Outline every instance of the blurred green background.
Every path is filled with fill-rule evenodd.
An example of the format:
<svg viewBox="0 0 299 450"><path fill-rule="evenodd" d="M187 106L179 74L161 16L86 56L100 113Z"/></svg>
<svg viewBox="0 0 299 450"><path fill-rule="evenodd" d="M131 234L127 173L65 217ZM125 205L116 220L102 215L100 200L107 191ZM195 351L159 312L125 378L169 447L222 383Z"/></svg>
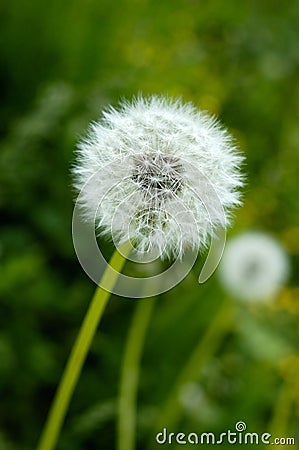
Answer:
<svg viewBox="0 0 299 450"><path fill-rule="evenodd" d="M180 417L174 431L219 432L234 428L236 421L245 421L249 431L264 432L272 430L274 436L299 437L299 334L298 325L299 181L298 172L299 126L299 2L216 0L130 0L17 1L1 2L0 73L2 97L0 116L0 205L2 213L0 247L0 450L34 449L65 362L95 287L82 270L74 253L71 234L71 222L74 194L70 172L76 142L92 119L97 119L102 108L124 97L130 98L140 92L144 94L160 93L179 96L218 116L235 136L246 155L247 183L244 194L244 205L237 213L232 234L253 228L268 231L283 243L291 257L292 273L289 283L270 305L245 305L229 299L215 276L202 286L197 284L198 266L178 287L158 298L150 323L142 360L138 402L137 449L154 448L157 418L174 382L194 349L207 330L225 298L234 307L236 317L216 345L206 349L207 356L192 379L179 393ZM115 448L118 386L124 345L136 302L113 297L105 314L74 396L58 447L62 450L111 450Z"/></svg>

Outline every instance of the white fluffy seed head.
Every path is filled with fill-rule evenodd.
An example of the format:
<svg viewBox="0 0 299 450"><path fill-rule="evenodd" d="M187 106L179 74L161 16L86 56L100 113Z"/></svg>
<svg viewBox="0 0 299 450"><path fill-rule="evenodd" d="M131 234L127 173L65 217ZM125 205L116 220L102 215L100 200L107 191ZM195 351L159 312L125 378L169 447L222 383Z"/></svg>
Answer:
<svg viewBox="0 0 299 450"><path fill-rule="evenodd" d="M271 299L275 296L288 277L290 268L288 255L278 241L264 233L258 232L247 232L231 239L227 244L218 272L220 280L225 288L234 296L246 301L259 301Z"/></svg>
<svg viewBox="0 0 299 450"><path fill-rule="evenodd" d="M220 225L225 226L229 225L231 209L240 204L239 188L243 185L240 167L243 159L238 152L229 133L217 123L215 119L196 108L190 103L184 104L179 100L155 96L144 98L140 96L130 103L126 101L122 102L118 109L108 108L99 121L91 124L86 138L79 143L77 161L74 169L76 189L81 192L81 205L87 220L94 220L101 233L112 236L116 244L130 239L138 251L145 252L153 248L159 251L161 257L181 256L188 247L197 251L206 247L216 228Z"/></svg>

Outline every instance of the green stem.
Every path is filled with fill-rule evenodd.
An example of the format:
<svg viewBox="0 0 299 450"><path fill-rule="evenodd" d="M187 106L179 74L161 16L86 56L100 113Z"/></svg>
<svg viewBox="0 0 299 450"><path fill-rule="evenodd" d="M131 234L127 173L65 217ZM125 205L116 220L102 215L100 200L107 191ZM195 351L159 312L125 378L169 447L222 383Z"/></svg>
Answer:
<svg viewBox="0 0 299 450"><path fill-rule="evenodd" d="M106 269L103 275L100 285L104 285L106 290L98 286L94 294L78 335L73 347L64 371L45 425L38 445L37 450L52 450L55 448L59 435L70 401L79 377L89 349L98 325L110 296L110 292L117 281L118 275L121 271L125 263L126 259L131 247L127 242L122 248L122 255L116 249L110 261L110 265Z"/></svg>
<svg viewBox="0 0 299 450"><path fill-rule="evenodd" d="M273 415L271 421L269 425L269 433L274 437L288 437L287 432L291 415L293 404L293 400L292 389L287 382L284 382L278 395L274 408Z"/></svg>
<svg viewBox="0 0 299 450"><path fill-rule="evenodd" d="M178 377L176 382L169 395L164 405L161 409L155 427L155 432L159 432L165 427L172 431L173 431L180 418L182 408L178 398L182 387L186 384L197 380L199 375L200 370L213 354L215 354L225 335L231 327L233 319L233 303L225 301L211 323L205 335L199 342L193 351Z"/></svg>
<svg viewBox="0 0 299 450"><path fill-rule="evenodd" d="M120 382L120 392L118 418L118 437L117 446L118 450L134 450L135 446L136 411L137 395L140 361L146 333L152 313L153 308L155 303L154 299L138 300L133 317L126 344Z"/></svg>

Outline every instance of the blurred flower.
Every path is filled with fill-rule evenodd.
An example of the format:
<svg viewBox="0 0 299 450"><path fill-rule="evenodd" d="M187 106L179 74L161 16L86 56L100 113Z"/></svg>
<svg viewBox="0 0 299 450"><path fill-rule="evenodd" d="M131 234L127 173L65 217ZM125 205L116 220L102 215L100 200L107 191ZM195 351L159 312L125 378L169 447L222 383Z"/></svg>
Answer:
<svg viewBox="0 0 299 450"><path fill-rule="evenodd" d="M178 100L154 96L145 99L140 96L131 103L122 102L118 111L110 107L99 121L91 124L87 138L83 139L78 146L78 158L74 171L77 189L82 191L80 197L85 216L89 220L94 220L104 235L112 235L117 244L130 239L138 251L143 252L156 248L161 257L181 256L187 247L197 251L207 246L210 237L219 225L225 226L229 225L229 210L240 203L238 189L242 184L242 177L239 170L242 159L232 142L231 136L215 120L189 103L185 104Z"/></svg>
<svg viewBox="0 0 299 450"><path fill-rule="evenodd" d="M181 388L179 392L179 401L182 406L187 414L194 419L203 422L213 423L218 419L219 413L218 409L211 401L200 385L198 383L190 382L184 384Z"/></svg>
<svg viewBox="0 0 299 450"><path fill-rule="evenodd" d="M278 241L264 233L258 232L248 232L234 238L227 244L222 261L219 267L219 276L223 285L231 294L244 300L255 301L271 298L276 294L280 287L287 279L289 272L289 262L288 255Z"/></svg>

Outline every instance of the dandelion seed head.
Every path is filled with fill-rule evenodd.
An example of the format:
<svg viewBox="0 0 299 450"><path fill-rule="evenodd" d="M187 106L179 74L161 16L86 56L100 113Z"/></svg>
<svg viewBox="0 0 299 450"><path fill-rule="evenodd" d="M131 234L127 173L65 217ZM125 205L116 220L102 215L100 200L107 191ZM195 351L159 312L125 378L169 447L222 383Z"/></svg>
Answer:
<svg viewBox="0 0 299 450"><path fill-rule="evenodd" d="M135 169L132 174L132 180L136 182L137 187L142 191L144 195L149 201L153 200L155 202L159 197L166 198L177 193L179 191L183 181L183 167L178 157L161 153L144 153L146 154L134 156Z"/></svg>
<svg viewBox="0 0 299 450"><path fill-rule="evenodd" d="M264 233L258 232L247 232L232 239L227 244L219 269L219 274L220 280L225 288L233 295L245 301L255 301L266 300L274 297L278 292L280 288L287 280L289 273L289 259L287 253L278 241Z"/></svg>
<svg viewBox="0 0 299 450"><path fill-rule="evenodd" d="M86 138L79 143L77 161L74 170L76 188L80 191L85 186L81 199L82 209L87 220L94 220L100 232L105 235L111 235L119 244L129 238L140 252L148 251L154 247L158 249L162 258L182 255L186 249L200 250L207 247L210 238L219 225L228 226L230 222L232 209L240 204L240 188L244 182L239 168L243 159L240 155L229 133L210 116L196 108L190 103L184 104L179 100L155 96L144 98L140 96L131 102L123 101L117 110L111 107L106 110L99 121L91 124Z"/></svg>

